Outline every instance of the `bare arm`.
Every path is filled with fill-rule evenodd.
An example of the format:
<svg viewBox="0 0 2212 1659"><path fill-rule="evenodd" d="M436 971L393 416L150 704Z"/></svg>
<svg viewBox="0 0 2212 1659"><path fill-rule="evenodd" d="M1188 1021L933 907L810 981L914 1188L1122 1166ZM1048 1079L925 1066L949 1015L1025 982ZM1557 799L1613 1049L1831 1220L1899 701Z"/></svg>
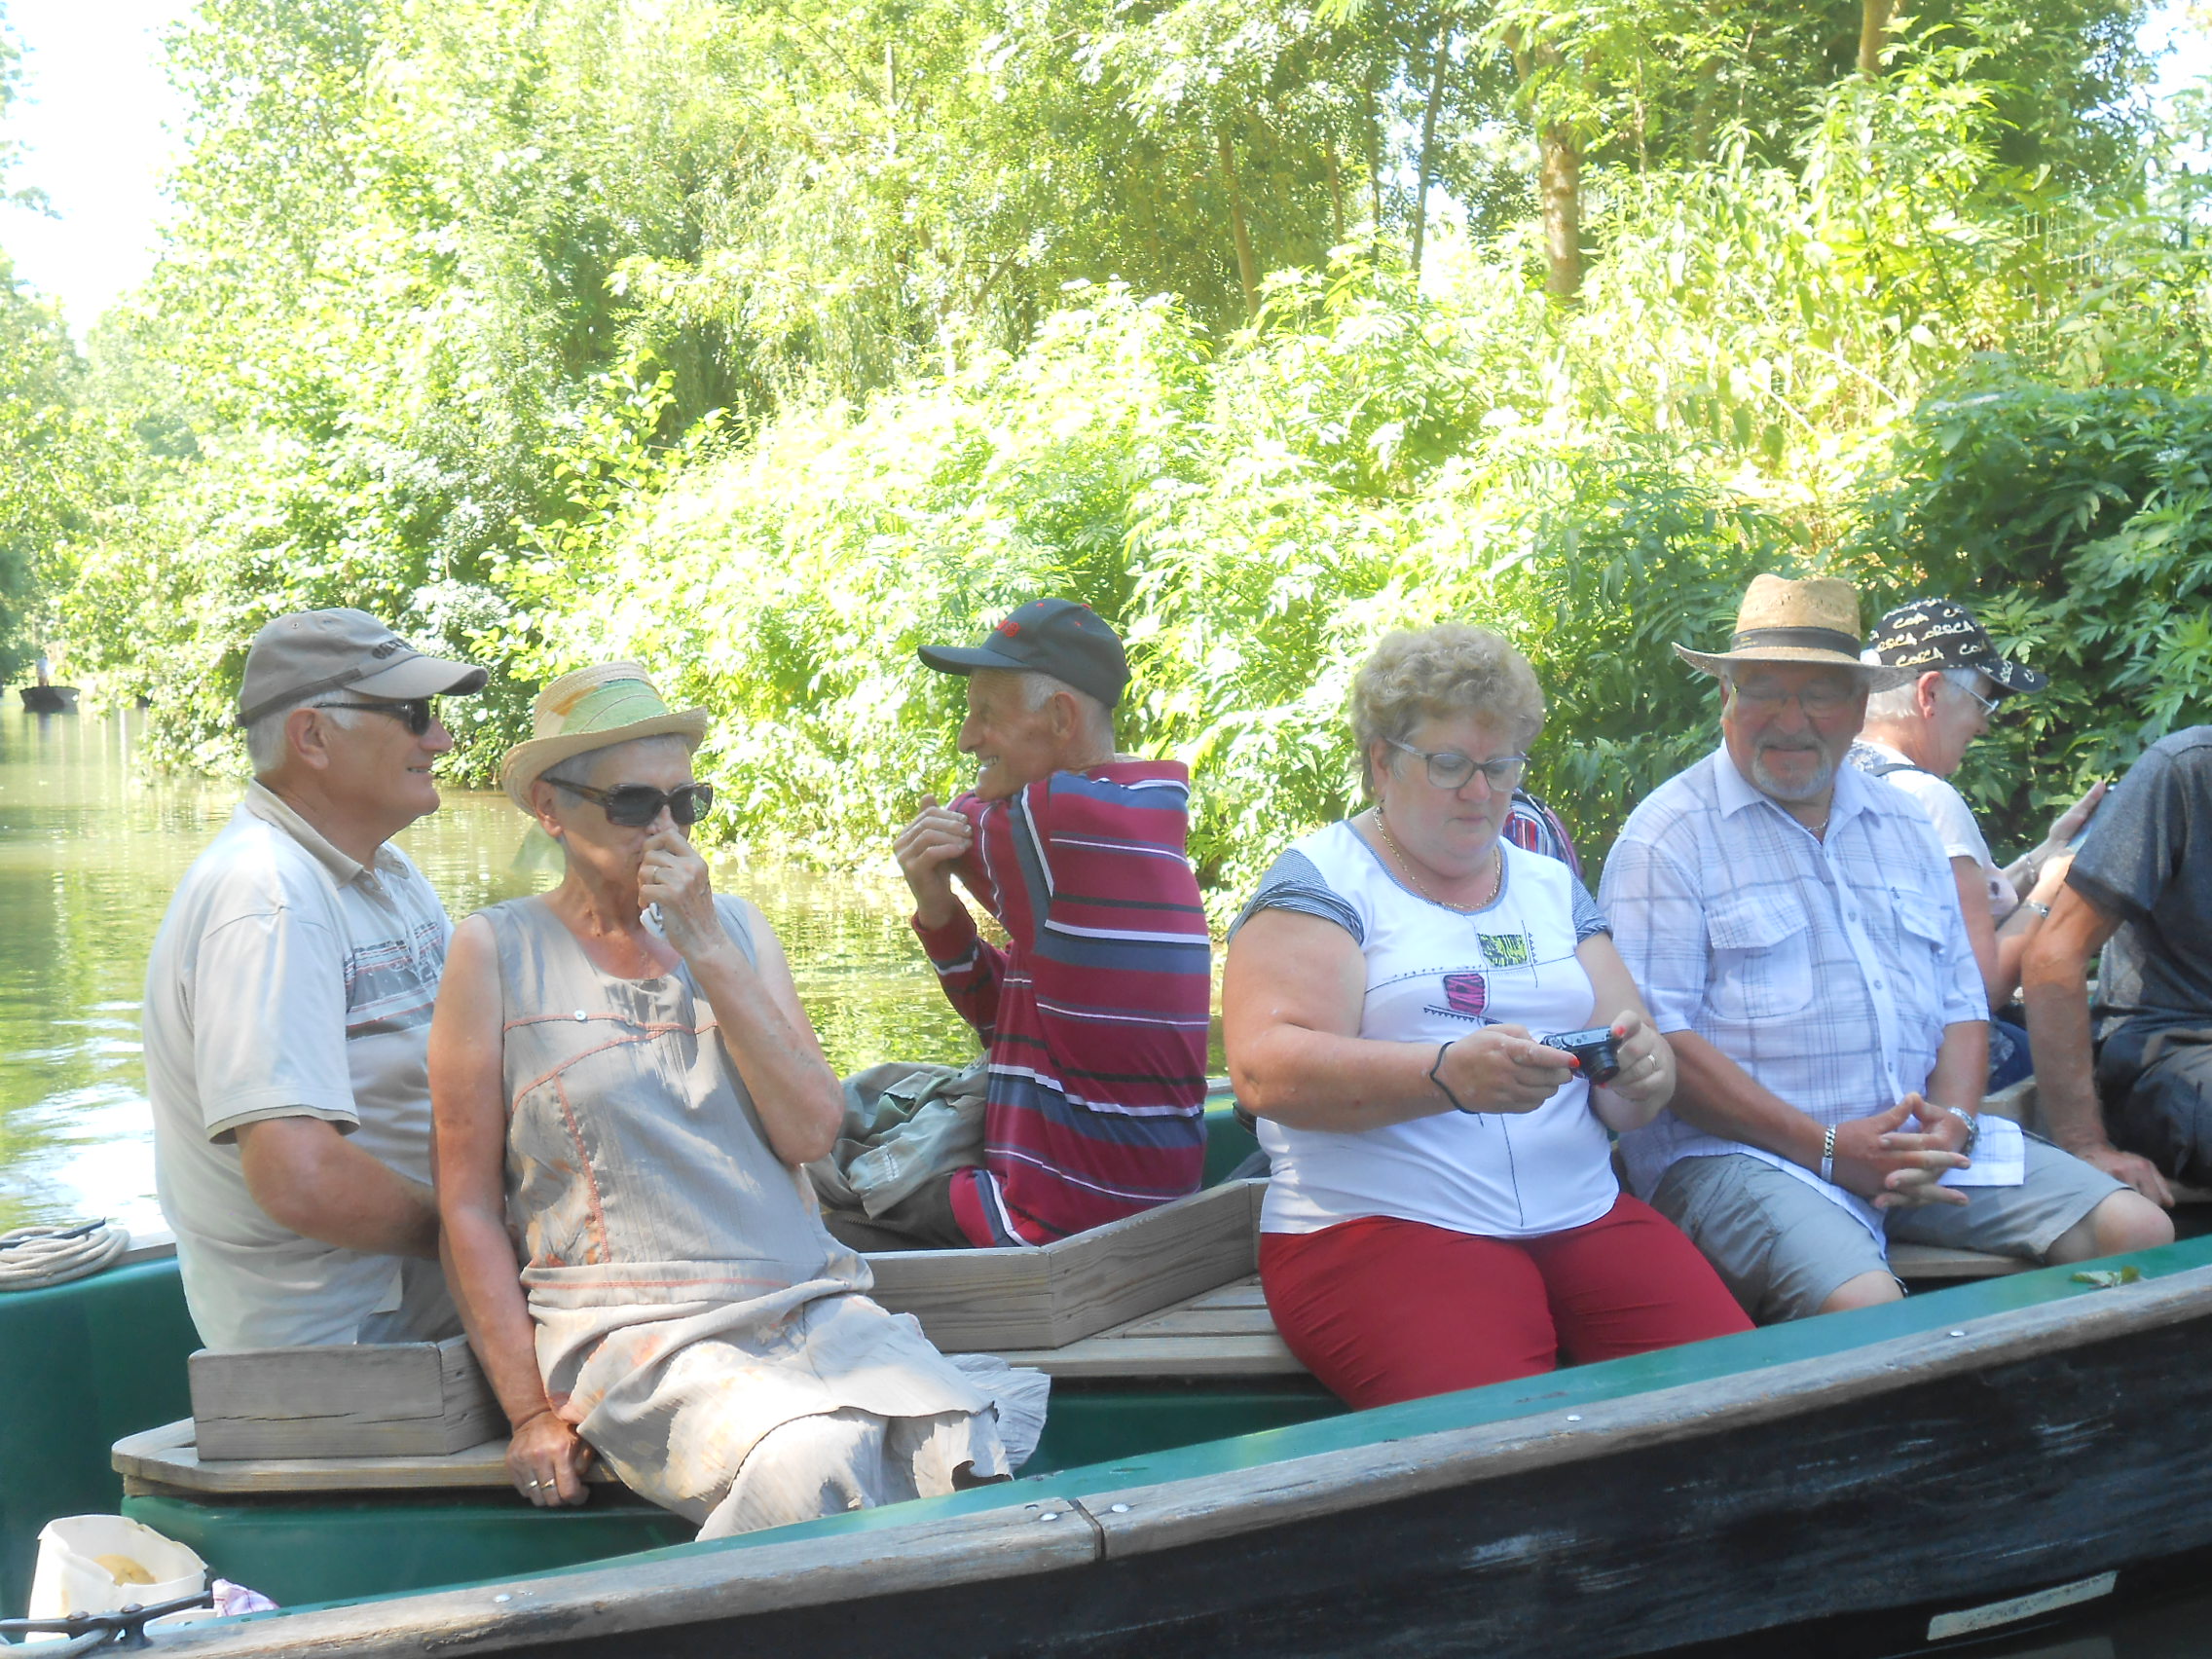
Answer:
<svg viewBox="0 0 2212 1659"><path fill-rule="evenodd" d="M2088 963L2119 929L2120 922L2069 885L2054 896L2051 911L2027 946L2022 973L2022 991L2037 1074L2038 1097L2050 1137L2058 1145L2165 1206L2173 1204L2172 1189L2149 1160L2116 1149L2110 1141L2095 1091L2092 1044L2086 983Z"/></svg>
<svg viewBox="0 0 2212 1659"><path fill-rule="evenodd" d="M583 1504L588 1494L582 1479L591 1452L559 1415L545 1392L535 1357L535 1327L525 1301L514 1247L506 1229L504 1188L506 1116L501 1076L502 1010L492 929L481 917L470 917L457 930L449 947L429 1040L429 1077L435 1124L436 1180L448 1284L482 1368L513 1429L507 1459L511 1480L535 1504Z"/></svg>
<svg viewBox="0 0 2212 1659"><path fill-rule="evenodd" d="M2010 987L2004 984L1996 926L1990 910L1990 903L1980 866L1972 857L1962 855L1950 859L1965 929L1992 1009L2001 1006L2009 999Z"/></svg>
<svg viewBox="0 0 2212 1659"><path fill-rule="evenodd" d="M843 1095L799 1001L781 946L757 908L745 902L758 962L749 960L725 928L717 910L706 864L682 836L664 832L648 839L640 876L641 900L659 904L670 943L683 956L717 1018L721 1043L753 1099L770 1146L780 1160L795 1167L830 1154L843 1122Z"/></svg>
<svg viewBox="0 0 2212 1659"><path fill-rule="evenodd" d="M1611 1085L1592 1088L1591 1108L1601 1122L1619 1133L1647 1124L1672 1096L1677 1084L1674 1051L1651 1022L1638 988L1611 939L1601 933L1583 940L1575 953L1593 982L1594 998L1590 1020L1607 1022L1615 1035L1620 1074Z"/></svg>
<svg viewBox="0 0 2212 1659"><path fill-rule="evenodd" d="M2043 915L2035 906L2051 907L2064 885L2065 875L2072 863L2072 854L2062 851L2045 860L2025 901L1994 928L1993 937L1997 963L1996 977L1986 980L1992 1009L2001 1008L2020 991L2024 962L2029 943L2038 934ZM1971 912L1968 927L1972 931Z"/></svg>
<svg viewBox="0 0 2212 1659"><path fill-rule="evenodd" d="M246 1187L257 1204L278 1225L321 1242L365 1253L436 1259L438 1254L438 1217L432 1190L388 1166L350 1141L328 1121L304 1116L265 1119L239 1125L235 1132Z"/></svg>
<svg viewBox="0 0 2212 1659"><path fill-rule="evenodd" d="M2034 890L2043 886L2046 865L2066 853L2074 837L2088 821L2108 791L2107 781L2098 780L2075 802L2055 818L2044 841L2017 859L2002 872L2021 898L2030 897ZM2046 896L2041 902L2051 903Z"/></svg>
<svg viewBox="0 0 2212 1659"><path fill-rule="evenodd" d="M1937 1106L1947 1106L1972 1114L1977 1112L1987 1088L1989 1024L1983 1019L1958 1021L1947 1025L1924 1091L1926 1100Z"/></svg>
<svg viewBox="0 0 2212 1659"><path fill-rule="evenodd" d="M1374 1041L1357 1037L1366 989L1366 964L1357 944L1343 928L1320 918L1285 910L1264 910L1246 920L1231 943L1223 980L1224 1037L1235 1096L1249 1111L1295 1127L1351 1133L1455 1109L1428 1074L1438 1061L1439 1044ZM1571 1055L1537 1045L1519 1025L1480 1027L1451 1044L1438 1074L1461 1103L1486 1112L1527 1112L1542 1104L1571 1073Z"/></svg>

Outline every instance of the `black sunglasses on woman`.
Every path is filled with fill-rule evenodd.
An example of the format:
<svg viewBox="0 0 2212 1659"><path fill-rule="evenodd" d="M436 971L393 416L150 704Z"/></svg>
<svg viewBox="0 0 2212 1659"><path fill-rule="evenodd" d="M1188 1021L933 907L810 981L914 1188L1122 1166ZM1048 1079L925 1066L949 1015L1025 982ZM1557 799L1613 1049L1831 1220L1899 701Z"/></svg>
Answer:
<svg viewBox="0 0 2212 1659"><path fill-rule="evenodd" d="M625 828L641 828L650 824L665 805L677 826L691 827L713 807L714 790L710 784L692 783L665 793L644 785L627 785L611 791L603 791L554 777L546 781L601 805L610 824Z"/></svg>

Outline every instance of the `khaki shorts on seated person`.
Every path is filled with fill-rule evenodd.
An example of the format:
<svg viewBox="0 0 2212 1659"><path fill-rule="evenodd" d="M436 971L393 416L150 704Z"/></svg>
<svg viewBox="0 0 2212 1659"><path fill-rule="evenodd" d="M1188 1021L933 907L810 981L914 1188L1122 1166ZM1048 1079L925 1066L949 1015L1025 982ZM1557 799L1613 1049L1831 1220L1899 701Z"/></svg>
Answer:
<svg viewBox="0 0 2212 1659"><path fill-rule="evenodd" d="M1811 1315L1845 1282L1862 1273L1890 1272L1870 1234L1851 1213L1801 1179L1750 1155L1724 1154L1682 1158L1666 1170L1650 1201L1697 1244L1745 1310L1762 1325ZM1961 1188L1971 1196L1967 1206L1928 1205L1884 1212L1891 1240L1972 1250L2040 1261L2050 1245L2122 1185L2093 1166L2031 1135L2025 1138L2026 1180L2018 1187Z"/></svg>

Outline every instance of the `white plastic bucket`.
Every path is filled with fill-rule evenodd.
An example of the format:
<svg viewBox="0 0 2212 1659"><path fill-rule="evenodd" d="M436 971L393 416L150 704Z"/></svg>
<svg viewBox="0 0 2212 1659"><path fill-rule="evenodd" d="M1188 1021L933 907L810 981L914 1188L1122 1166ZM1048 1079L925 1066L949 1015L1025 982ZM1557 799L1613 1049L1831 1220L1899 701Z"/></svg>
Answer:
<svg viewBox="0 0 2212 1659"><path fill-rule="evenodd" d="M149 1605L197 1594L206 1586L206 1564L193 1551L139 1523L116 1516L90 1515L55 1519L42 1530L28 1611L33 1619L57 1619L80 1613L112 1611L129 1604Z"/></svg>

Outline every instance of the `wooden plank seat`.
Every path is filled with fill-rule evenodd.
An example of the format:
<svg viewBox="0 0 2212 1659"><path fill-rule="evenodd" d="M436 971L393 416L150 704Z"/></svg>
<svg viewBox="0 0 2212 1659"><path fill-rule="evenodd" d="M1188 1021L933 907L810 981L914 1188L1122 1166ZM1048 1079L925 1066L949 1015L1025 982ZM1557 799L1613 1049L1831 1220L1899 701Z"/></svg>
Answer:
<svg viewBox="0 0 2212 1659"><path fill-rule="evenodd" d="M176 1493L256 1495L505 1488L503 1437L454 1452L370 1456L284 1456L203 1459L197 1448L194 1422L188 1419L128 1437L115 1445L113 1460L129 1493ZM1253 1273L1063 1346L1003 1353L1011 1363L1038 1367L1062 1380L1194 1379L1299 1375L1304 1371L1274 1332ZM594 1467L593 1481L612 1484L604 1467Z"/></svg>
<svg viewBox="0 0 2212 1659"><path fill-rule="evenodd" d="M917 1315L940 1345L953 1351L991 1351L1071 1382L1191 1381L1300 1376L1305 1372L1275 1332L1254 1272L1257 1214L1264 1182L1244 1182L1211 1189L1163 1210L1037 1251L904 1252L873 1257L880 1301ZM202 1460L190 1419L119 1441L113 1459L129 1491L254 1493L503 1488L506 1484L501 1439L452 1452L372 1456L272 1456ZM1899 1243L1890 1253L1899 1276L1917 1283L1954 1282L2022 1272L2033 1264L1981 1252ZM1985 1101L1985 1110L2035 1123L2033 1080ZM1051 1346L1027 1346L1039 1333L1082 1332Z"/></svg>

